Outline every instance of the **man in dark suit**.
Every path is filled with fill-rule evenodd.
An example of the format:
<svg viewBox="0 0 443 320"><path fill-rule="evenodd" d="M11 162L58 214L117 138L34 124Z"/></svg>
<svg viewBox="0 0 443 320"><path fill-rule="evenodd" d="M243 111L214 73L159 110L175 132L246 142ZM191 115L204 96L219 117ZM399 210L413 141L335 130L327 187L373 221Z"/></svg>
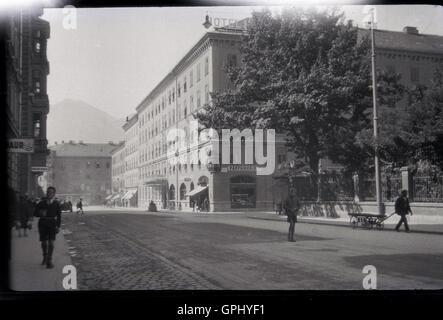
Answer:
<svg viewBox="0 0 443 320"><path fill-rule="evenodd" d="M412 213L407 195L407 190L402 190L401 193L400 197L396 200L395 207L395 211L399 216L400 214L401 218L396 227L395 230L398 231L402 223L404 223L406 231L407 232L409 232L409 228L406 216L409 212L410 213L412 217Z"/></svg>
<svg viewBox="0 0 443 320"><path fill-rule="evenodd" d="M295 191L291 190L284 202L283 207L284 211L287 216L287 221L289 222L288 239L289 242L295 242L294 236L295 224L297 221L297 214L300 207L300 204L298 200L295 195Z"/></svg>
<svg viewBox="0 0 443 320"><path fill-rule="evenodd" d="M61 223L61 207L59 202L55 199L54 199L56 191L55 187L48 187L46 198L44 198L39 202L35 208L34 215L40 218L38 222L38 227L42 250L43 252L43 258L42 265L46 265L47 268L53 268L52 257L56 235L59 231Z"/></svg>

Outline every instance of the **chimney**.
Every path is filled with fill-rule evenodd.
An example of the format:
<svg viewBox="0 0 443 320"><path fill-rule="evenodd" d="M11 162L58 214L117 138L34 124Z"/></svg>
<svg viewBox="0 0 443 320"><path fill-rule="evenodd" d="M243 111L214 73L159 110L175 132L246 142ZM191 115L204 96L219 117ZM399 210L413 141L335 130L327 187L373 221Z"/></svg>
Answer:
<svg viewBox="0 0 443 320"><path fill-rule="evenodd" d="M417 28L412 26L406 26L403 28L403 32L409 34L419 34L419 32Z"/></svg>
<svg viewBox="0 0 443 320"><path fill-rule="evenodd" d="M129 117L127 115L126 117L126 122L130 121L129 120Z"/></svg>

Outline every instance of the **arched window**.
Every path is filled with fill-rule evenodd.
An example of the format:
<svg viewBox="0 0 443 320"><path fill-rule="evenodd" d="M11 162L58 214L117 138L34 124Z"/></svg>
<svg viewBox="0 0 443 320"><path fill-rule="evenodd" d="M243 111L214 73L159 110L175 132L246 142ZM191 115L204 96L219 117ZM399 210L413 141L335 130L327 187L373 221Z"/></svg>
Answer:
<svg viewBox="0 0 443 320"><path fill-rule="evenodd" d="M180 187L180 200L185 200L186 196L186 186L183 182Z"/></svg>
<svg viewBox="0 0 443 320"><path fill-rule="evenodd" d="M201 187L207 186L209 181L208 177L204 176L201 176L198 180L198 185L203 186Z"/></svg>
<svg viewBox="0 0 443 320"><path fill-rule="evenodd" d="M175 186L173 185L171 185L169 189L169 200L174 200L175 198Z"/></svg>
<svg viewBox="0 0 443 320"><path fill-rule="evenodd" d="M194 184L195 183L191 182L190 187L190 191L194 190Z"/></svg>

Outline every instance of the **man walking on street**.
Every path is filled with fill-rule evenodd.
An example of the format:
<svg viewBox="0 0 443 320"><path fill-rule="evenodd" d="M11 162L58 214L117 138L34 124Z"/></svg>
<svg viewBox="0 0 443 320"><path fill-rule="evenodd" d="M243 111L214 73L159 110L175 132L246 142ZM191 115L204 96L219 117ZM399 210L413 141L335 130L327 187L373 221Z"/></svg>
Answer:
<svg viewBox="0 0 443 320"><path fill-rule="evenodd" d="M43 252L43 258L42 265L46 265L47 268L53 268L52 257L56 235L59 231L61 223L61 208L59 202L54 199L56 191L55 187L47 187L47 196L40 201L35 208L34 215L40 218L38 222L38 227L42 250Z"/></svg>
<svg viewBox="0 0 443 320"><path fill-rule="evenodd" d="M295 224L297 221L297 215L300 205L298 199L296 199L294 190L292 188L290 192L284 202L284 208L283 208L287 217L287 221L289 222L288 239L289 242L295 242L294 235Z"/></svg>
<svg viewBox="0 0 443 320"><path fill-rule="evenodd" d="M406 216L409 212L410 213L412 217L412 213L407 195L407 190L402 190L401 193L400 197L396 200L395 207L395 211L399 216L400 214L401 218L396 227L395 230L398 231L402 223L404 223L406 232L409 232L409 228Z"/></svg>

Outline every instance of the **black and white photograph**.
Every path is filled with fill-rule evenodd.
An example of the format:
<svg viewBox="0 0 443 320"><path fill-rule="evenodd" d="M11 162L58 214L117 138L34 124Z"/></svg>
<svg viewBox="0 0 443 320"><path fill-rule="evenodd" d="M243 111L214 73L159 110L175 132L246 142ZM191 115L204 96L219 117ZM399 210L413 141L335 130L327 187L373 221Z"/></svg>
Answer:
<svg viewBox="0 0 443 320"><path fill-rule="evenodd" d="M5 183L10 247L8 286L14 292L118 291L278 291L442 290L443 286L443 7L429 4L416 5L307 3L288 1L237 5L233 2L187 6L77 7L75 3L54 0L15 4L1 1L0 14L4 40L5 100ZM258 305L194 308L186 305L176 311L177 316L263 315L265 307Z"/></svg>

